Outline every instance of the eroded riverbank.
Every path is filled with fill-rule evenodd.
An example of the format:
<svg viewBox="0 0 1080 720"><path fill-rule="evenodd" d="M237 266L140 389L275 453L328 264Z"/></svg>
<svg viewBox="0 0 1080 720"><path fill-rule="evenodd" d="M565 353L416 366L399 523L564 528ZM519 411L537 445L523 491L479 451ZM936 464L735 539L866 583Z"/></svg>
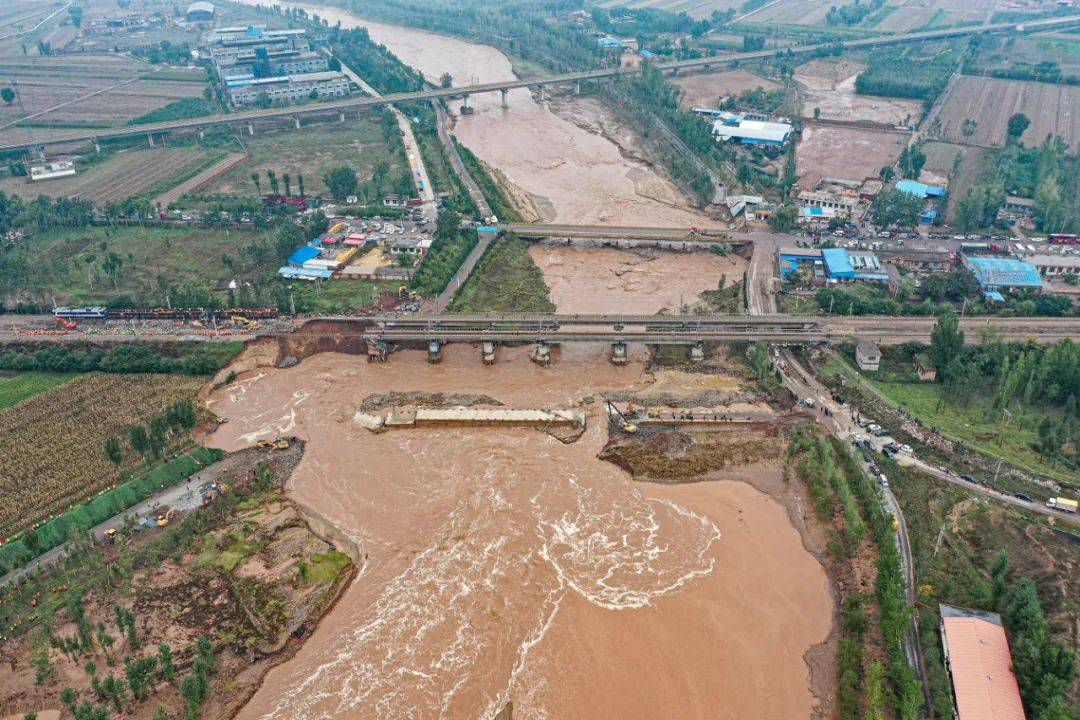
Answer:
<svg viewBox="0 0 1080 720"><path fill-rule="evenodd" d="M805 549L781 505L739 481L667 487L637 484L619 469L596 458L607 438L595 399L599 392L649 385L640 357L623 369L609 366L599 349L569 348L551 368L539 368L526 360L526 348L502 349L495 368L481 366L473 347L451 346L442 365L428 366L420 352L397 353L387 365L370 365L355 357L322 353L288 370L259 369L211 395L210 408L230 420L213 438L218 446L235 447L286 431L307 439L307 452L290 485L289 492L336 524L365 552L364 570L295 659L275 670L239 717L308 718L492 717L512 700L515 718L567 717L808 718L813 706L803 654L830 632L831 602L825 571ZM491 397L512 407L587 407L591 425L581 441L567 445L534 430L413 429L374 435L352 423L351 417L369 395L397 391L453 392Z"/></svg>

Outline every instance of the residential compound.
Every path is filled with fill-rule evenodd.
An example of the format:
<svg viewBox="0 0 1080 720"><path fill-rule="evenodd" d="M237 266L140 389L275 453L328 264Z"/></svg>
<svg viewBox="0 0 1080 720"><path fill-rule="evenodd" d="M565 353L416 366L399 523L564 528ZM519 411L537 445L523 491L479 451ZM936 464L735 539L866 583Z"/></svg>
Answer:
<svg viewBox="0 0 1080 720"><path fill-rule="evenodd" d="M313 50L307 31L303 29L267 29L259 24L250 26L217 28L206 35L203 52L210 60L221 83L227 92L231 104L239 108L259 104L288 103L313 99L343 97L350 93L349 81L341 72L330 70L329 57Z"/></svg>

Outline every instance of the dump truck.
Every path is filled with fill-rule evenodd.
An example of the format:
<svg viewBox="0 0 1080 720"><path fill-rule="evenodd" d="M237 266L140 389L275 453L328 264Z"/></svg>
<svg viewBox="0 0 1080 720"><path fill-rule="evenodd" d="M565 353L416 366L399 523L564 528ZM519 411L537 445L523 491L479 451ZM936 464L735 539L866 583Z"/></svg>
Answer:
<svg viewBox="0 0 1080 720"><path fill-rule="evenodd" d="M1047 507L1071 513L1078 513L1078 502L1077 500L1060 497L1054 497L1049 499L1045 502Z"/></svg>

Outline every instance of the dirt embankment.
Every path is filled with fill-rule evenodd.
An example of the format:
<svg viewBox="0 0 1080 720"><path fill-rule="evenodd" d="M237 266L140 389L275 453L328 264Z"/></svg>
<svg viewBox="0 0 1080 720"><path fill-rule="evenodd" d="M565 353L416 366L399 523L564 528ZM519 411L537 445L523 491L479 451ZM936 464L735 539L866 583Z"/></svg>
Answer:
<svg viewBox="0 0 1080 720"><path fill-rule="evenodd" d="M291 657L355 575L360 558L356 547L317 515L284 497L280 491L303 456L303 444L295 441L287 451L244 450L226 457L223 483L244 493L234 506L218 502L182 523L136 535L129 541L92 549L85 564L87 574L101 573L106 565L119 569L82 597L90 640L82 639L74 599L53 617L51 627L9 640L3 647L3 657L11 669L0 678L0 715L62 708L61 688L73 688L80 702L110 704L110 699L97 689L113 674L123 683L127 671L118 658L159 658L159 645L167 644L175 658L176 676L153 678L146 699L135 699L130 689L118 703L126 717L149 718L161 704L175 716L185 704L179 692L180 681L192 672L197 638L204 636L212 639L219 668L210 678L211 690L201 716L212 720L231 717L259 687L267 671ZM134 631L118 626L116 607L132 613ZM36 682L45 661L54 677Z"/></svg>

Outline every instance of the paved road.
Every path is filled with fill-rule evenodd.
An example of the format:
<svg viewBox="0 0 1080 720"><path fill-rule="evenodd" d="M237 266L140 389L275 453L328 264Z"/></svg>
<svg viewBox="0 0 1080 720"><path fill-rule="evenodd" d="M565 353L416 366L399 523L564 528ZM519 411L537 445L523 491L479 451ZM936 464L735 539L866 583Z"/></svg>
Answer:
<svg viewBox="0 0 1080 720"><path fill-rule="evenodd" d="M419 198L423 201L422 212L426 220L434 220L437 213L436 200L428 172L414 134L412 124L404 114L391 104L390 108L398 125L410 168L410 175ZM341 71L369 95L379 99L382 95L353 70L338 58L341 63ZM331 55L329 48L322 48L327 55Z"/></svg>
<svg viewBox="0 0 1080 720"><path fill-rule="evenodd" d="M142 135L186 129L195 130L216 125L253 122L257 120L294 118L302 115L321 114L421 100L453 97L518 88L570 83L640 73L642 68L621 66L565 74L452 88L429 88L417 92L389 94L381 97L358 97L279 108L260 109L188 119L113 128L107 128L57 133L39 142L13 141L0 144L0 151L23 149L34 145L72 143ZM967 26L846 41L843 47L853 49L925 41L992 32L1035 32L1080 23L1080 15L1027 22ZM713 57L682 60L652 64L659 69L673 71L695 68L710 70L750 61L774 57L779 53L810 54L831 48L832 44L815 44Z"/></svg>
<svg viewBox="0 0 1080 720"><path fill-rule="evenodd" d="M438 101L432 101L436 114L436 125L438 134L454 173L458 176L478 209L482 218L488 218L494 215L482 192L464 164L457 147L450 134L448 124L448 118L444 108Z"/></svg>

